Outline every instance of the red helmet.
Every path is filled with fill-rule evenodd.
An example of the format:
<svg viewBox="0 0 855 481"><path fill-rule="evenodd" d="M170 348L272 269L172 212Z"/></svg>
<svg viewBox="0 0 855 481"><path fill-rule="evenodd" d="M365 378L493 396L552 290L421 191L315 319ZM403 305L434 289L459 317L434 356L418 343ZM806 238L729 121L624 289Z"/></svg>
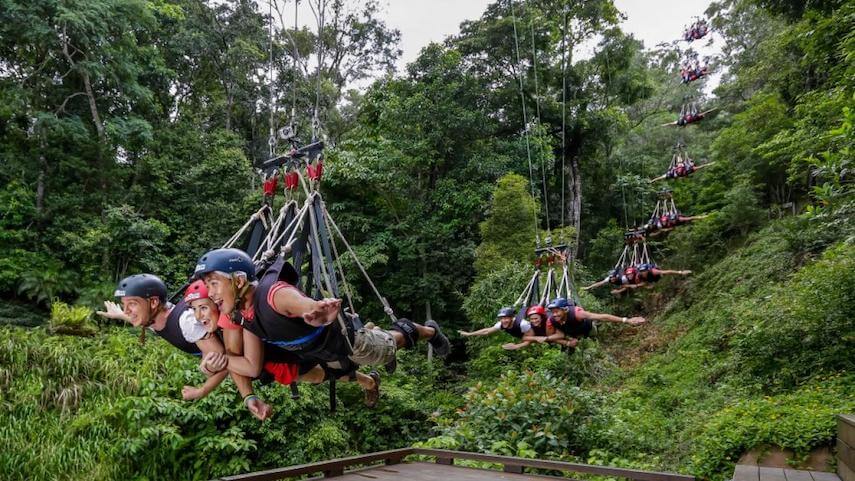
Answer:
<svg viewBox="0 0 855 481"><path fill-rule="evenodd" d="M637 275L637 268L635 267L629 267L625 269L624 274L629 277L634 276L636 273Z"/></svg>
<svg viewBox="0 0 855 481"><path fill-rule="evenodd" d="M546 315L546 311L544 307L540 305L534 305L529 308L526 312L526 317L530 316L533 314L537 314L545 317Z"/></svg>
<svg viewBox="0 0 855 481"><path fill-rule="evenodd" d="M201 299L205 299L209 298L208 291L206 286L202 280L197 280L192 283L188 287L185 291L184 296L184 300L186 303L190 303L195 300Z"/></svg>

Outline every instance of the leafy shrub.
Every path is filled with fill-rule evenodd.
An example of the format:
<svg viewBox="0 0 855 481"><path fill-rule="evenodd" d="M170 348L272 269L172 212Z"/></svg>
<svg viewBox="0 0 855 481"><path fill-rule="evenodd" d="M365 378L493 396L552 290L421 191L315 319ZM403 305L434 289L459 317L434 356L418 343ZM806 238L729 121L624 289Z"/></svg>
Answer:
<svg viewBox="0 0 855 481"><path fill-rule="evenodd" d="M76 277L74 273L63 268L57 263L51 262L41 267L35 266L23 273L17 289L17 293L38 304L47 306L51 300L57 297L76 292Z"/></svg>
<svg viewBox="0 0 855 481"><path fill-rule="evenodd" d="M696 448L692 459L695 475L721 480L722 474L730 471L734 462L745 452L758 446L771 445L795 451L796 458L807 455L814 447L831 444L836 433L836 415L843 412L852 412L855 408L855 377L849 376L843 377L838 374L803 386L793 392L777 396L741 400L714 413L705 423L700 434L695 440Z"/></svg>
<svg viewBox="0 0 855 481"><path fill-rule="evenodd" d="M59 334L65 334L83 336L89 336L94 335L97 329L91 321L93 311L84 306L70 306L62 302L55 300L51 306L51 314L48 328L52 333Z"/></svg>
<svg viewBox="0 0 855 481"><path fill-rule="evenodd" d="M433 444L455 446L460 449L481 452L496 452L501 454L545 457L562 455L568 452L583 452L589 449L594 433L600 428L598 411L599 397L594 393L568 384L562 379L543 372L532 371L508 372L495 383L477 382L465 396L465 406L458 410L454 425L447 428Z"/></svg>
<svg viewBox="0 0 855 481"><path fill-rule="evenodd" d="M804 268L794 275L792 280L762 296L748 299L734 310L734 315L738 320L733 335L733 369L748 383L758 383L767 389L791 388L816 374L854 370L855 364L852 354L855 349L855 292L855 245L842 244L825 252L821 260Z"/></svg>

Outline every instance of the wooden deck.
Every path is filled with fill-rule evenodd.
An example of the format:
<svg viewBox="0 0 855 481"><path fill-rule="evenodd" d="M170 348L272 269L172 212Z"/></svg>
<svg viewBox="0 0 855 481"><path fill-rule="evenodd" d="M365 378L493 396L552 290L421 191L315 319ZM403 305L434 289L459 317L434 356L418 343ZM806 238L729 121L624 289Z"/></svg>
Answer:
<svg viewBox="0 0 855 481"><path fill-rule="evenodd" d="M842 481L835 473L818 471L806 471L781 468L763 467L755 465L736 465L733 477L733 481Z"/></svg>
<svg viewBox="0 0 855 481"><path fill-rule="evenodd" d="M532 459L433 449L405 448L339 459L220 478L223 481L272 481L320 474L322 478L336 477L343 480L357 481L376 480L452 481L460 480L467 481L493 480L524 481L550 479L568 479L561 476L551 476L530 473L526 475L525 470L541 470L564 473L584 473L637 481L695 481L695 477L673 473L646 471L545 460ZM456 460L478 461L499 467L496 469L481 469L454 465ZM425 457L434 460L434 462L425 461ZM408 459L417 455L418 459Z"/></svg>
<svg viewBox="0 0 855 481"><path fill-rule="evenodd" d="M425 462L406 462L398 465L370 467L349 472L336 478L342 481L399 481L403 480L414 481L480 481L495 480L518 481L541 481L553 478L552 476L532 475L512 473L490 470L447 465ZM324 478L318 476L315 480Z"/></svg>

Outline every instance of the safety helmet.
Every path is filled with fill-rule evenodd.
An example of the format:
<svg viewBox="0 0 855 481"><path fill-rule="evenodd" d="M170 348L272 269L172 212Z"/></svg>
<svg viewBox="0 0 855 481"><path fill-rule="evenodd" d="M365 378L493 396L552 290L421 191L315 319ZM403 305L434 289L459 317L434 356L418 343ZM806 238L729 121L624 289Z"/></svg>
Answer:
<svg viewBox="0 0 855 481"><path fill-rule="evenodd" d="M500 309L499 310L496 317L498 318L507 317L514 317L515 315L514 309L510 307L504 307Z"/></svg>
<svg viewBox="0 0 855 481"><path fill-rule="evenodd" d="M115 297L124 297L159 298L163 303L167 298L167 289L165 283L157 276L150 274L137 274L122 279L118 284L114 294Z"/></svg>
<svg viewBox="0 0 855 481"><path fill-rule="evenodd" d="M565 298L556 298L551 300L547 306L546 305L547 309L553 309L557 308L566 309L574 306L573 302Z"/></svg>
<svg viewBox="0 0 855 481"><path fill-rule="evenodd" d="M189 304L193 301L201 299L208 299L209 297L208 291L205 283L201 280L196 280L187 287L184 294L184 301Z"/></svg>
<svg viewBox="0 0 855 481"><path fill-rule="evenodd" d="M526 312L526 317L530 316L533 314L537 314L545 317L546 315L546 311L544 307L540 305L534 305L529 308Z"/></svg>
<svg viewBox="0 0 855 481"><path fill-rule="evenodd" d="M255 267L249 255L242 250L230 248L211 250L200 257L194 271L194 277L199 278L206 274L213 272L221 272L229 274L237 272L242 272L246 274L247 280L251 282L256 280L256 272Z"/></svg>
<svg viewBox="0 0 855 481"><path fill-rule="evenodd" d="M638 271L640 272L644 272L648 271L653 268L652 264L647 263L643 263L638 266Z"/></svg>

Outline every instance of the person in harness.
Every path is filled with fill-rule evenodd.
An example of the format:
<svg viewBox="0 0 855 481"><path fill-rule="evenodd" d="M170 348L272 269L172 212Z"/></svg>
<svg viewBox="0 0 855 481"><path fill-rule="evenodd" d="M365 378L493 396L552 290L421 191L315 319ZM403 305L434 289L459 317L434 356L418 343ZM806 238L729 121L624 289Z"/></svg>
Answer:
<svg viewBox="0 0 855 481"><path fill-rule="evenodd" d="M292 352L270 345L264 349L263 371L258 379L269 379L286 386L296 381L313 384L319 384L327 378L327 374L321 366L314 362L302 361ZM238 345L237 349L226 349L227 353L239 355L243 348L243 335L241 327L231 322L228 317L220 313L218 307L209 297L206 286L202 280L196 280L188 288L184 298L193 309L198 324L202 326L206 333L213 333L221 329L224 339L232 338L231 345ZM364 388L366 407L374 407L379 399L380 391L379 373L375 371L368 375L356 371L357 380ZM215 357L206 355L203 359L203 369L207 369L207 361ZM229 371L224 369L216 374L226 373Z"/></svg>
<svg viewBox="0 0 855 481"><path fill-rule="evenodd" d="M610 270L605 278L588 286L583 287L582 290L588 291L608 284L612 286L616 289L620 289L621 287L630 283L624 272L624 269L616 268Z"/></svg>
<svg viewBox="0 0 855 481"><path fill-rule="evenodd" d="M517 350L526 347L532 343L537 342L534 338L548 335L548 318L546 310L542 305L533 305L526 312L530 328L522 337L521 343L505 343L502 347L507 350Z"/></svg>
<svg viewBox="0 0 855 481"><path fill-rule="evenodd" d="M126 277L119 282L114 293L115 297L120 298L121 305L108 301L104 302L106 310L96 312L103 317L128 322L133 326L142 328L140 341L144 342L147 330L184 352L196 356L201 356L203 349L208 353L223 352L223 345L214 337L209 337L192 342L185 338L184 331L192 331L191 323L195 323L195 316L184 300L175 305L167 302L167 287L159 277L151 274L137 274ZM269 406L253 394L251 378L244 375L232 374L232 378L244 399L244 403L253 416L261 420L267 419L271 411ZM185 389L183 393L185 397L196 393ZM209 381L218 385L225 378L224 374L219 380Z"/></svg>
<svg viewBox="0 0 855 481"><path fill-rule="evenodd" d="M308 297L295 287L297 276L293 268L280 256L258 280L251 258L239 249L217 249L204 254L197 263L194 275L204 280L211 298L222 313L231 313L233 322L243 327L243 355L213 355L206 360L210 369L214 371L225 369L246 376L255 377L261 371L265 344L272 344L292 352L302 360L319 363L327 373L331 372L357 380L355 371L362 364L386 364L390 367L394 362L397 349L413 347L419 339L427 339L438 357L447 357L451 346L435 321L429 321L420 325L406 319L398 319L389 331L367 326L355 332L351 324L339 325L341 300L329 298L318 300Z"/></svg>
<svg viewBox="0 0 855 481"><path fill-rule="evenodd" d="M650 288L663 277L671 275L680 276L687 276L693 273L689 270L670 270L660 269L653 263L643 263L635 267L629 268L625 271L630 282L624 289L636 289L642 287L646 287Z"/></svg>
<svg viewBox="0 0 855 481"><path fill-rule="evenodd" d="M590 336L594 328L594 321L601 321L633 325L640 325L647 321L642 317L618 317L610 314L587 312L572 301L565 298L555 298L547 306L552 315L550 322L551 327L549 335L535 338L536 342L554 342L570 348L575 348L581 338Z"/></svg>
<svg viewBox="0 0 855 481"><path fill-rule="evenodd" d="M512 307L502 307L497 314L497 322L492 326L471 332L460 330L457 332L464 337L474 337L488 336L503 331L518 339L522 339L526 333L530 331L531 325L527 319L517 318L515 311Z"/></svg>
<svg viewBox="0 0 855 481"><path fill-rule="evenodd" d="M694 221L703 219L709 216L709 214L705 214L697 216L687 216L677 212L670 212L650 219L644 226L646 236L654 237L663 233L668 232L681 225L685 225Z"/></svg>

